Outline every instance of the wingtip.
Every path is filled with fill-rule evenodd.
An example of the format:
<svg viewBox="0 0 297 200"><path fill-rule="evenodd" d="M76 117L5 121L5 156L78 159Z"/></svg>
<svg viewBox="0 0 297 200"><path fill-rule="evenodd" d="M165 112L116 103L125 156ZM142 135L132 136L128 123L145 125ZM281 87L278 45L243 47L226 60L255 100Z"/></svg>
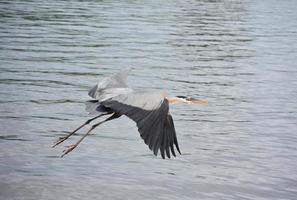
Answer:
<svg viewBox="0 0 297 200"><path fill-rule="evenodd" d="M169 149L166 149L166 154L169 159L170 159L171 156L170 155Z"/></svg>
<svg viewBox="0 0 297 200"><path fill-rule="evenodd" d="M165 158L165 154L164 150L161 149L161 155L164 160Z"/></svg>
<svg viewBox="0 0 297 200"><path fill-rule="evenodd" d="M132 67L129 67L122 69L121 72L124 73L128 74L130 72L135 68Z"/></svg>

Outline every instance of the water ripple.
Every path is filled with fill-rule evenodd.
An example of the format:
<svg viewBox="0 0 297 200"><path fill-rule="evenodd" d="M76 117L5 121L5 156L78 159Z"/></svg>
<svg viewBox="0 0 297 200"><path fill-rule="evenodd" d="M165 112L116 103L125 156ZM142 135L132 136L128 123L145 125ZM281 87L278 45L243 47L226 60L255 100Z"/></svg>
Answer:
<svg viewBox="0 0 297 200"><path fill-rule="evenodd" d="M119 199L123 197L131 199L296 199L296 173L297 109L296 102L297 86L296 75L297 29L296 1L290 0L281 2L264 0L230 1L189 0L181 1L35 1L5 0L0 2L0 131L1 198L6 199L60 199ZM63 136L90 117L85 113L83 102L89 98L87 92L100 79L125 67L134 67L128 80L132 87L140 89L152 88L166 90L173 95L186 95L209 100L209 105L181 105L171 106L170 111L173 116L182 154L172 159L163 160L159 157L154 157L143 143L134 123L125 117L104 124L93 131L93 137L88 137L74 152L64 159L57 159L63 149L50 149L53 139ZM69 139L70 144L76 141L90 126Z"/></svg>

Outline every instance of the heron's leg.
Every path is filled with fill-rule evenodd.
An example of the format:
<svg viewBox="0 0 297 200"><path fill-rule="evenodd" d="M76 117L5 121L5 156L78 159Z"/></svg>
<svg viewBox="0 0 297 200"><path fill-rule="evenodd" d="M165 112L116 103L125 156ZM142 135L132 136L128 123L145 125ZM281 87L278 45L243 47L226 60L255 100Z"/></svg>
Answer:
<svg viewBox="0 0 297 200"><path fill-rule="evenodd" d="M88 120L76 129L67 135L59 138L52 147L54 147L58 145L66 140L72 135L78 131L80 129L91 122L92 121L102 116L110 114L111 113L105 113L101 114Z"/></svg>
<svg viewBox="0 0 297 200"><path fill-rule="evenodd" d="M61 157L65 156L67 154L77 147L80 143L86 136L90 134L90 132L98 126L106 122L120 117L122 115L120 115L116 113L113 114L113 115L106 119L105 120L93 125L92 126L87 132L87 133L83 135L77 143L67 146L68 148L63 151L64 153Z"/></svg>

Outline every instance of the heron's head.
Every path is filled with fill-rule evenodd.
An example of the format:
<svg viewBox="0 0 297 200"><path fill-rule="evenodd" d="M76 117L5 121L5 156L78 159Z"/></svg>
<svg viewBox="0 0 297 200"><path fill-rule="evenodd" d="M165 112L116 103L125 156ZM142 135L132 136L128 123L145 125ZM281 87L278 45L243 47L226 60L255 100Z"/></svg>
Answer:
<svg viewBox="0 0 297 200"><path fill-rule="evenodd" d="M178 96L174 97L170 99L170 103L174 104L177 103L181 103L181 102L189 104L207 104L208 102L207 100L203 100L197 99L191 97L183 96Z"/></svg>

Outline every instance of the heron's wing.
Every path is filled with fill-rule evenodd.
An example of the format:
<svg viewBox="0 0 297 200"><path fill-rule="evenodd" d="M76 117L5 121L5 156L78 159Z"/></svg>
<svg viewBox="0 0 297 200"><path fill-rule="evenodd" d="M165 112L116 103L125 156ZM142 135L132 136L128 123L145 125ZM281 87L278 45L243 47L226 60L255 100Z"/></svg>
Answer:
<svg viewBox="0 0 297 200"><path fill-rule="evenodd" d="M126 94L133 92L133 90L129 88L109 88L99 92L97 97L96 95L96 100L89 100L85 102L85 108L87 112L91 115L103 113L111 111L103 105L100 103L102 102L117 96L119 95Z"/></svg>
<svg viewBox="0 0 297 200"><path fill-rule="evenodd" d="M98 115L100 114L112 112L112 110L103 106L98 100L89 100L85 102L85 109L88 113L90 115L96 115L94 114Z"/></svg>
<svg viewBox="0 0 297 200"><path fill-rule="evenodd" d="M174 144L179 153L180 153L173 121L172 117L169 113L169 105L168 100L163 97L160 93L136 93L134 92L127 95L120 95L100 103L106 107L110 108L116 112L127 116L137 123L138 130L141 136L144 141L154 153L157 156L159 149L163 158L165 158L165 152L168 158L170 158L170 151L175 156Z"/></svg>
<svg viewBox="0 0 297 200"><path fill-rule="evenodd" d="M88 94L91 97L95 99L98 99L103 91L107 89L114 88L128 88L127 83L127 78L128 72L132 69L125 69L127 70L123 70L109 77L107 77L103 79L90 90Z"/></svg>

